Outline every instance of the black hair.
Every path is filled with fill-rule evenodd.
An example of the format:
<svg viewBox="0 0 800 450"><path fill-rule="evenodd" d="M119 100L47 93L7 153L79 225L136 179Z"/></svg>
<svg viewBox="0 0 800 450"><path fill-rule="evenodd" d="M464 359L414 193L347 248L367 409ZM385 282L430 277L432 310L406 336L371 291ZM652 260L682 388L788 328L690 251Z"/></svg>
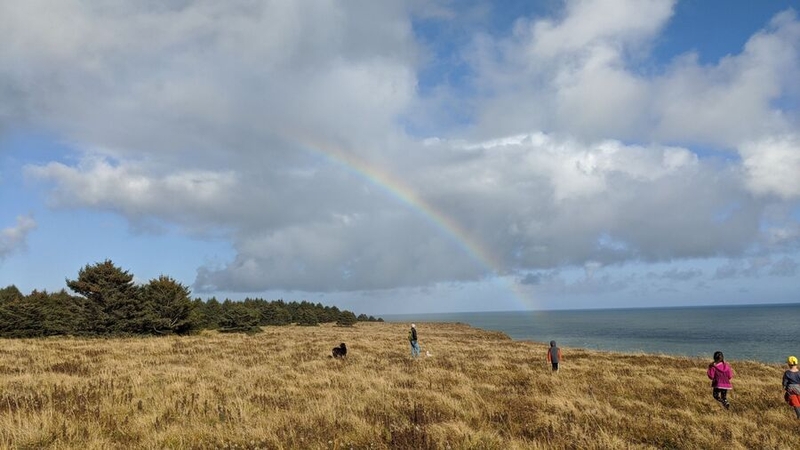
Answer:
<svg viewBox="0 0 800 450"><path fill-rule="evenodd" d="M724 361L724 357L722 352L720 351L716 351L713 355L714 362L716 363Z"/></svg>

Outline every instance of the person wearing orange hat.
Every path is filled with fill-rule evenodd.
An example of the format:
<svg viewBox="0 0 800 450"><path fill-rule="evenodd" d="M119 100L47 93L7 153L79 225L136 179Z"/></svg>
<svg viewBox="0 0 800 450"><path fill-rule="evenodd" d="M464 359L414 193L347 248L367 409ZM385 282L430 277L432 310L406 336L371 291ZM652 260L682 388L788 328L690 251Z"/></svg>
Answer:
<svg viewBox="0 0 800 450"><path fill-rule="evenodd" d="M798 369L798 358L794 356L788 356L787 361L788 368L784 373L782 381L782 384L785 391L784 398L787 403L794 408L797 418L800 419L800 369Z"/></svg>

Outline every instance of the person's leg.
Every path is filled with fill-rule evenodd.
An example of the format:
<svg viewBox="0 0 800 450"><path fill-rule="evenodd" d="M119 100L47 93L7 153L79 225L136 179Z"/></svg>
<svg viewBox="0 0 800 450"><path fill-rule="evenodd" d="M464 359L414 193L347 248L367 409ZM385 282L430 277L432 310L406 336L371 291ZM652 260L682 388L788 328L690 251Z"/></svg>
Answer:
<svg viewBox="0 0 800 450"><path fill-rule="evenodd" d="M721 389L721 395L720 393L721 401L722 403L725 408L728 408L730 405L728 399L727 400L728 389Z"/></svg>
<svg viewBox="0 0 800 450"><path fill-rule="evenodd" d="M794 410L796 414L798 419L800 419L800 395L793 394L787 391L784 397L787 402Z"/></svg>
<svg viewBox="0 0 800 450"><path fill-rule="evenodd" d="M712 394L714 399L719 402L722 402L721 397L721 392L722 390L717 388L713 388Z"/></svg>
<svg viewBox="0 0 800 450"><path fill-rule="evenodd" d="M417 358L420 354L420 349L418 341L414 341L414 345L415 355Z"/></svg>

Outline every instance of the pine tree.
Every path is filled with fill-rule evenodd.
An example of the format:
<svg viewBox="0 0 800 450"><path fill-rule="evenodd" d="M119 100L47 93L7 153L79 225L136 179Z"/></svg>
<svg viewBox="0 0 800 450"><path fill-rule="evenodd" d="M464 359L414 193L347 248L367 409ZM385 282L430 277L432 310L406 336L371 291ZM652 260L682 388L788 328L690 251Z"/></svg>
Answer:
<svg viewBox="0 0 800 450"><path fill-rule="evenodd" d="M336 322L336 326L346 326L350 327L356 324L358 320L356 316L353 312L348 311L344 310L346 311L341 312Z"/></svg>
<svg viewBox="0 0 800 450"><path fill-rule="evenodd" d="M138 289L133 283L133 275L117 267L109 259L104 262L86 266L80 270L76 280L67 280L67 286L74 292L86 298L85 319L88 332L97 334L120 333L138 333L143 331L145 327L145 309L140 301Z"/></svg>
<svg viewBox="0 0 800 450"><path fill-rule="evenodd" d="M188 288L170 277L162 275L152 280L142 288L141 296L146 309L147 323L150 332L158 334L169 334L173 333L182 334L190 332L195 326L191 316L193 305L190 299L190 292Z"/></svg>
<svg viewBox="0 0 800 450"><path fill-rule="evenodd" d="M295 319L295 323L300 326L319 326L319 321L317 316L312 307L311 307L305 305L298 308L297 313Z"/></svg>
<svg viewBox="0 0 800 450"><path fill-rule="evenodd" d="M261 330L258 326L259 320L259 316L258 312L239 302L233 302L227 299L222 305L222 314L219 323L219 330L222 332L253 332Z"/></svg>

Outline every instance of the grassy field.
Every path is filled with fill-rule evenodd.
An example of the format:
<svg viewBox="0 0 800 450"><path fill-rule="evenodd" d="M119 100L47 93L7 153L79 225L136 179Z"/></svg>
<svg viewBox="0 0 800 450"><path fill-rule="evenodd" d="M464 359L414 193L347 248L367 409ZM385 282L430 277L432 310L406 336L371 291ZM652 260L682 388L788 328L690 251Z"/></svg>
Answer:
<svg viewBox="0 0 800 450"><path fill-rule="evenodd" d="M226 448L371 449L394 448L436 449L639 448L794 448L800 436L800 422L783 402L780 381L783 368L754 362L731 361L736 373L731 410L725 410L713 400L705 373L708 360L637 354L618 354L565 348L562 371L554 376L545 362L545 344L509 340L505 335L456 324L418 324L422 349L433 356L411 360L405 324L361 323L351 329L330 326L265 328L265 332L253 335L206 333L188 337L105 339L56 338L0 341L0 445L4 448L79 448L83 449L134 448ZM350 351L346 360L328 358L331 348L345 341Z"/></svg>

